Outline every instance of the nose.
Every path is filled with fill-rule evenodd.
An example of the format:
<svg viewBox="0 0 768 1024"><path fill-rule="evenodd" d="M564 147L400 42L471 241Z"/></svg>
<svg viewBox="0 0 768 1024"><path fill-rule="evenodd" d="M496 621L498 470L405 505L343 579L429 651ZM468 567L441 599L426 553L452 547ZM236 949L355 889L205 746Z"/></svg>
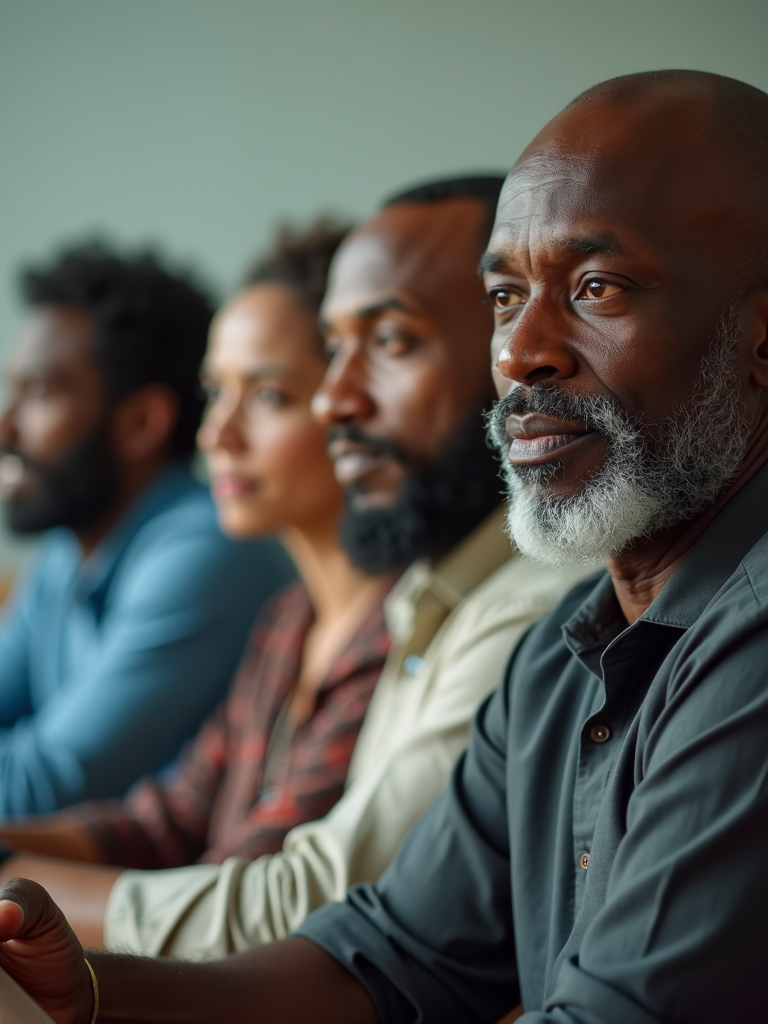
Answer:
<svg viewBox="0 0 768 1024"><path fill-rule="evenodd" d="M551 380L568 379L576 373L577 361L573 349L565 338L564 326L556 315L547 309L544 302L530 301L516 318L511 330L506 326L500 329L507 332L501 344L495 367L504 377L513 382L530 385Z"/></svg>
<svg viewBox="0 0 768 1024"><path fill-rule="evenodd" d="M250 446L242 428L242 410L238 399L226 399L219 397L207 410L197 435L197 442L200 449L208 454L221 450L242 452Z"/></svg>
<svg viewBox="0 0 768 1024"><path fill-rule="evenodd" d="M368 385L367 362L365 354L356 346L348 349L341 348L332 357L323 380L312 400L312 411L315 418L326 427L342 423L363 422L370 418L376 410Z"/></svg>

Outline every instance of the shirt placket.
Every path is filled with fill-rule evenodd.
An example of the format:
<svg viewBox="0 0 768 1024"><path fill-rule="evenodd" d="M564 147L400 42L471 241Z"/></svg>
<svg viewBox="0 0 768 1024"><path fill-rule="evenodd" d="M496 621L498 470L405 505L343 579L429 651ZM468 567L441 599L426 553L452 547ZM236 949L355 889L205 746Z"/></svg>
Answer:
<svg viewBox="0 0 768 1024"><path fill-rule="evenodd" d="M596 693L595 707L581 729L578 764L574 791L573 814L574 909L577 914L582 904L591 858L591 850L597 818L612 768L631 720L645 689L640 683L645 680L649 637L644 637L646 624L639 622L627 629L607 645L600 659L603 688Z"/></svg>

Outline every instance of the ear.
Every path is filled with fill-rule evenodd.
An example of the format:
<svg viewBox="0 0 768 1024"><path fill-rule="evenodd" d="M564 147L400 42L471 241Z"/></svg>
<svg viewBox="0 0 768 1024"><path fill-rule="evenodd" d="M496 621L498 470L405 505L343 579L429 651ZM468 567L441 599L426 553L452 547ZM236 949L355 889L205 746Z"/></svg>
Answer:
<svg viewBox="0 0 768 1024"><path fill-rule="evenodd" d="M160 384L149 384L120 400L114 410L112 420L112 438L116 458L127 464L134 464L157 456L169 443L179 415L178 397L167 386Z"/></svg>
<svg viewBox="0 0 768 1024"><path fill-rule="evenodd" d="M768 287L754 293L750 298L746 306L744 323L746 339L750 339L751 372L754 383L762 389L768 391Z"/></svg>

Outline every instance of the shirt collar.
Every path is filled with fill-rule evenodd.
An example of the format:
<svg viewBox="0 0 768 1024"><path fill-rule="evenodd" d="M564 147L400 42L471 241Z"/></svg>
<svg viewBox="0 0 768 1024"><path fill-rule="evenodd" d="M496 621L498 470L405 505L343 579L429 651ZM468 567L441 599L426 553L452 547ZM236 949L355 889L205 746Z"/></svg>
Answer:
<svg viewBox="0 0 768 1024"><path fill-rule="evenodd" d="M743 487L723 508L685 557L666 586L642 617L645 621L688 628L696 621L715 595L726 582L753 546L765 533L768 526L768 462Z"/></svg>
<svg viewBox="0 0 768 1024"><path fill-rule="evenodd" d="M96 606L101 604L115 569L120 559L140 529L157 514L190 489L194 482L192 471L186 464L175 463L160 472L143 490L124 514L86 559L81 564L76 578L75 590L80 598Z"/></svg>
<svg viewBox="0 0 768 1024"><path fill-rule="evenodd" d="M394 586L385 600L384 606L387 629L395 641L402 642L408 639L412 634L419 605L428 594L443 607L446 616L464 597L497 568L512 557L514 553L504 529L506 504L497 509L447 554L433 565L428 559L419 559L408 568Z"/></svg>
<svg viewBox="0 0 768 1024"><path fill-rule="evenodd" d="M752 547L765 534L768 523L768 464L765 464L723 508L690 550L661 592L637 622L646 622L685 630L695 623L715 595L726 582ZM591 651L601 651L628 626L617 600L610 575L604 571L577 610L563 626L566 641L573 652L582 659Z"/></svg>

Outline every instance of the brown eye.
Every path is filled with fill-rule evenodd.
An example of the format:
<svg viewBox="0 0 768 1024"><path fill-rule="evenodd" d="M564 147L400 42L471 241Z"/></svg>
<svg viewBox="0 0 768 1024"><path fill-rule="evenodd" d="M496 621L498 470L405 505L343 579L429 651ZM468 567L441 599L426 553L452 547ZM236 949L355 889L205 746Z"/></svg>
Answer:
<svg viewBox="0 0 768 1024"><path fill-rule="evenodd" d="M374 341L377 348L392 356L402 355L408 352L411 346L408 338L399 326L380 321L376 328L374 335Z"/></svg>
<svg viewBox="0 0 768 1024"><path fill-rule="evenodd" d="M577 300L593 300L609 298L620 293L624 290L621 285L601 279L592 279L585 282L577 296Z"/></svg>
<svg viewBox="0 0 768 1024"><path fill-rule="evenodd" d="M493 304L496 309L507 309L524 304L524 299L519 293L506 289L495 289L491 294Z"/></svg>

